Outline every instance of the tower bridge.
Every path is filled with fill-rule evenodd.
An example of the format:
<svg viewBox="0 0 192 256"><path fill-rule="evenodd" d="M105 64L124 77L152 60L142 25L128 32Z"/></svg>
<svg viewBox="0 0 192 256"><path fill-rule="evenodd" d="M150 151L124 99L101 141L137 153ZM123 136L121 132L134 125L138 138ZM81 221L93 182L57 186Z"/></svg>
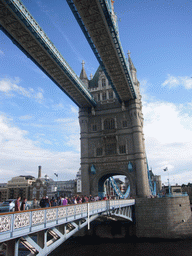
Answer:
<svg viewBox="0 0 192 256"><path fill-rule="evenodd" d="M130 195L133 196L145 197L150 195L149 181L148 179L143 130L143 119L141 98L139 88L139 83L137 79L136 70L129 55L128 62L125 57L120 42L114 10L112 1L103 0L87 1L67 1L76 17L87 38L99 61L100 65L92 80L88 80L83 66L80 78L76 75L45 33L20 0L0 0L0 27L5 34L39 67L80 107L79 118L81 133L81 158L82 194L98 194L102 195L104 188L104 182L109 176L125 174L130 180ZM93 165L95 169L95 175L90 171ZM131 163L132 169L128 169Z"/></svg>
<svg viewBox="0 0 192 256"><path fill-rule="evenodd" d="M74 72L20 0L0 0L0 29L64 92L79 106L79 120L81 132L81 166L82 194L103 195L105 180L115 175L125 175L130 181L130 196L136 198L136 231L138 236L157 237L171 237L177 227L190 218L191 215L188 198L160 198L150 199L151 192L149 184L148 172L143 130L143 122L142 105L139 84L136 71L130 56L126 60L121 46L112 1L108 0L67 0L74 14L86 37L98 60L100 65L94 76L88 80L83 62L80 79ZM32 211L20 213L0 214L0 242L7 242L8 255L18 255L19 240L28 248L32 255L47 255L48 251L56 248L61 243L100 214L107 214L112 212L116 215L132 220L131 208L135 201L125 200L116 200L114 205L109 201L79 206L69 206L65 208L60 208ZM29 236L37 233L37 243ZM53 237L47 242L47 233Z"/></svg>

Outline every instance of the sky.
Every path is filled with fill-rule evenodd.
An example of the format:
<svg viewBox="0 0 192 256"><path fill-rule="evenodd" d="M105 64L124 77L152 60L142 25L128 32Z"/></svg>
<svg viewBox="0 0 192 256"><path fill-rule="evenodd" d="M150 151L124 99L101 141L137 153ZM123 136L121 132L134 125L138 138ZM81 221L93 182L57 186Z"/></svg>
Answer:
<svg viewBox="0 0 192 256"><path fill-rule="evenodd" d="M114 8L117 15L121 43L126 57L129 49L132 60L136 68L142 97L144 120L144 130L146 151L149 166L156 175L161 175L162 183L167 184L168 177L171 184L180 184L192 182L192 48L192 1L178 0L115 0ZM9 38L0 31L0 161L0 182L6 182L16 175L31 175L37 177L38 165L42 165L42 175L46 175L55 180L54 172L59 174L58 180L74 179L76 174L80 167L80 130L78 120L78 107L28 58L11 42ZM88 77L96 72L99 65L79 26L65 0L22 0L23 3L78 76L80 75L83 59ZM168 166L168 172L162 171Z"/></svg>

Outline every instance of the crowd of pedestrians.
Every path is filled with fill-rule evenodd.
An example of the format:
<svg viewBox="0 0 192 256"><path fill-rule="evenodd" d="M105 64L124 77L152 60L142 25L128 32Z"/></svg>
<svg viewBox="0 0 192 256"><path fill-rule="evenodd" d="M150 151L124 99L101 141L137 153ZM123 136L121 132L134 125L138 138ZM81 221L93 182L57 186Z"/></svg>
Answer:
<svg viewBox="0 0 192 256"><path fill-rule="evenodd" d="M49 199L48 196L43 196L41 200L39 201L34 198L32 204L30 205L30 209L34 209L50 207L59 206L63 206L72 204L76 204L89 202L93 202L101 200L102 199L98 196L91 196L93 195L88 196L84 196L76 195L77 196L67 197L60 196L56 198L54 197L51 198L53 199ZM27 200L28 199L24 198L21 203L21 197L18 197L16 201L15 202L15 211L20 211L28 209L25 207L28 205ZM103 200L106 200L110 198L104 197Z"/></svg>
<svg viewBox="0 0 192 256"><path fill-rule="evenodd" d="M56 200L53 196L51 200L46 196L46 197L44 196L40 201L40 207L42 208L58 206L63 206L73 204L77 204L81 203L92 202L96 201L101 200L98 196L94 197L90 195L91 196L81 196L78 195L70 197L65 197L61 196L57 197L57 199Z"/></svg>
<svg viewBox="0 0 192 256"><path fill-rule="evenodd" d="M24 198L20 204L21 197L17 197L17 200L15 202L15 211L19 211L26 210L26 206L27 198Z"/></svg>

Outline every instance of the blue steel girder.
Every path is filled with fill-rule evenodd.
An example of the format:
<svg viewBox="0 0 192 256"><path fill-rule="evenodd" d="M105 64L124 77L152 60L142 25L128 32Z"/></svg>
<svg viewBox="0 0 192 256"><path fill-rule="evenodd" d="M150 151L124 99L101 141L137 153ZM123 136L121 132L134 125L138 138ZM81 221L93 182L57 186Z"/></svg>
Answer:
<svg viewBox="0 0 192 256"><path fill-rule="evenodd" d="M135 99L136 95L129 69L127 65L126 61L120 41L117 27L113 19L112 14L110 11L110 7L107 0L67 0L67 1L87 39L91 47L111 84L120 102L123 101L127 101L131 99Z"/></svg>
<svg viewBox="0 0 192 256"><path fill-rule="evenodd" d="M128 187L125 193L123 194L120 190L120 189L116 183L115 178L114 180L113 176L109 178L111 184L117 196L122 199L128 198L130 194L130 184Z"/></svg>
<svg viewBox="0 0 192 256"><path fill-rule="evenodd" d="M96 57L99 63L107 78L109 82L109 83L113 89L118 100L121 102L121 100L115 87L109 75L101 58L90 36L76 8L73 2L73 0L67 0L68 3L70 8L72 11L81 29L84 34Z"/></svg>
<svg viewBox="0 0 192 256"><path fill-rule="evenodd" d="M20 0L0 0L0 28L24 53L64 92L80 107L95 107L96 103L93 97L87 89L84 84L74 72L66 61L53 44L45 33L22 3Z"/></svg>

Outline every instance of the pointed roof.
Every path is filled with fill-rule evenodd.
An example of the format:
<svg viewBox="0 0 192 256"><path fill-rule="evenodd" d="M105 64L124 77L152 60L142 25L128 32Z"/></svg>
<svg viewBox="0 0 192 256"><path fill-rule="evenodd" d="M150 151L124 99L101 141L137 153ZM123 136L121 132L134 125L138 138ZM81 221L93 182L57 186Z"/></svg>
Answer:
<svg viewBox="0 0 192 256"><path fill-rule="evenodd" d="M99 66L93 78L92 77L92 81L91 79L89 83L89 88L94 88L98 87L99 74L102 70L101 66Z"/></svg>
<svg viewBox="0 0 192 256"><path fill-rule="evenodd" d="M88 80L84 67L85 63L86 62L82 61L82 69L80 74L80 78L81 80L86 79Z"/></svg>
<svg viewBox="0 0 192 256"><path fill-rule="evenodd" d="M131 52L129 50L128 53L128 58L129 66L130 70L132 70L136 71L136 69L132 61L130 56Z"/></svg>

